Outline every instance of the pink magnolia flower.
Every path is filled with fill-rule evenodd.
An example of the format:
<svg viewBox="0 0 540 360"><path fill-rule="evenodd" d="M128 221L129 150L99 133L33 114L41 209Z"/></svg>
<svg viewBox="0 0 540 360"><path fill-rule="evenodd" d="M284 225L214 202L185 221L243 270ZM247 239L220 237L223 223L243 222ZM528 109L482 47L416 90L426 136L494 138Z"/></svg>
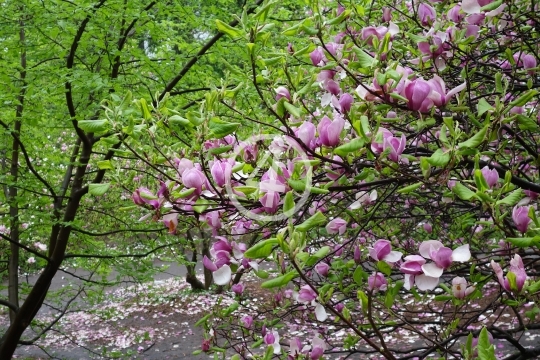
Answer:
<svg viewBox="0 0 540 360"><path fill-rule="evenodd" d="M383 239L378 239L374 244L372 248L369 248L369 253L370 257L376 261L385 261L389 263L395 263L401 259L402 253L397 251L392 251L392 247L390 241Z"/></svg>
<svg viewBox="0 0 540 360"><path fill-rule="evenodd" d="M231 289L235 294L240 295L242 294L245 288L243 284L241 283L236 284L232 285Z"/></svg>
<svg viewBox="0 0 540 360"><path fill-rule="evenodd" d="M415 80L407 82L404 88L403 94L408 101L407 105L409 109L416 111L420 111L425 112L429 111L433 105L433 102L430 98L431 93L433 90L429 83L422 79L415 79Z"/></svg>
<svg viewBox="0 0 540 360"><path fill-rule="evenodd" d="M172 212L165 215L164 215L162 219L164 224L168 229L170 234L176 234L176 230L178 225L178 213L176 212Z"/></svg>
<svg viewBox="0 0 540 360"><path fill-rule="evenodd" d="M318 124L317 128L322 145L330 147L333 147L339 144L340 140L340 135L345 125L345 120L340 117L336 117L336 119L332 121L325 115Z"/></svg>
<svg viewBox="0 0 540 360"><path fill-rule="evenodd" d="M47 245L44 244L40 242L36 242L35 244L34 242L34 246L40 250L42 251L46 251L47 249Z"/></svg>
<svg viewBox="0 0 540 360"><path fill-rule="evenodd" d="M436 19L437 16L434 8L424 3L420 3L418 7L418 12L417 10L418 17L422 25L425 26L431 25Z"/></svg>
<svg viewBox="0 0 540 360"><path fill-rule="evenodd" d="M311 351L309 354L309 358L312 360L316 360L320 359L323 355L325 350L326 350L326 344L324 340L317 336L315 336L312 340L312 346Z"/></svg>
<svg viewBox="0 0 540 360"><path fill-rule="evenodd" d="M520 256L517 253L511 261L508 273L512 273L515 275L516 283L516 288L514 289L512 288L508 279L508 275L505 277L503 277L503 270L499 264L492 260L491 265L496 275L501 286L507 291L515 291L520 293L523 288L525 282L527 278L527 276L523 262Z"/></svg>
<svg viewBox="0 0 540 360"><path fill-rule="evenodd" d="M330 267L327 263L321 262L322 263L318 263L315 267L315 270L318 274L322 276L327 277L329 272Z"/></svg>
<svg viewBox="0 0 540 360"><path fill-rule="evenodd" d="M352 203L349 207L349 208L353 210L361 208L361 207L370 205L374 203L377 199L377 190L373 190L369 193L366 191L360 191L355 195L356 201Z"/></svg>
<svg viewBox="0 0 540 360"><path fill-rule="evenodd" d="M274 330L275 331L269 332L268 331L264 337L264 340L265 344L266 344L273 347L274 354L278 355L279 354L281 353L281 347L279 343L279 339L280 339L278 332Z"/></svg>
<svg viewBox="0 0 540 360"><path fill-rule="evenodd" d="M142 205L147 204L151 206L155 209L157 209L160 207L160 203L157 196L153 194L150 190L144 187L139 187L141 188L136 189L132 195L133 202L137 205Z"/></svg>
<svg viewBox="0 0 540 360"><path fill-rule="evenodd" d="M230 162L226 160L216 160L213 164L210 171L213 178L215 182L219 187L223 187L226 183L230 181L232 170L232 166Z"/></svg>
<svg viewBox="0 0 540 360"><path fill-rule="evenodd" d="M420 290L433 290L438 284L438 280L443 273L443 271L449 267L453 261L461 262L465 262L469 260L471 256L468 244L460 246L453 250L445 246L440 242L436 240L429 240L423 242L419 247L419 252L421 256L427 259L431 259L433 262L422 265L423 277L422 275L415 277L415 282Z"/></svg>
<svg viewBox="0 0 540 360"><path fill-rule="evenodd" d="M340 235L344 234L347 228L347 221L344 220L340 218L336 218L332 220L326 225L326 230L330 235L339 233L339 235Z"/></svg>
<svg viewBox="0 0 540 360"><path fill-rule="evenodd" d="M481 169L482 174L488 185L491 189L494 185L496 185L499 179L499 177L498 173L496 169L491 169L487 166L486 166Z"/></svg>
<svg viewBox="0 0 540 360"><path fill-rule="evenodd" d="M462 22L461 21L464 19L465 15L461 11L461 7L459 4L454 6L448 11L447 16L447 18L456 23Z"/></svg>
<svg viewBox="0 0 540 360"><path fill-rule="evenodd" d="M374 140L371 143L371 149L375 154L379 154L383 152L384 150L384 145L383 145L386 138L393 137L393 136L392 132L391 132L385 128L381 127L379 127L379 128L376 135Z"/></svg>
<svg viewBox="0 0 540 360"><path fill-rule="evenodd" d="M429 97L433 102L435 106L439 107L443 107L449 102L450 98L461 91L466 88L466 82L454 88L447 93L446 92L445 82L438 75L434 75L432 79L428 80L428 84L431 86L432 91L429 95Z"/></svg>
<svg viewBox="0 0 540 360"><path fill-rule="evenodd" d="M379 272L376 272L368 277L368 289L371 291L380 291L378 290L385 291L387 288L387 281L383 274Z"/></svg>
<svg viewBox="0 0 540 360"><path fill-rule="evenodd" d="M307 146L312 149L316 148L315 147L315 140L316 128L314 124L308 121L306 121L301 124L296 131L296 136Z"/></svg>
<svg viewBox="0 0 540 360"><path fill-rule="evenodd" d="M279 87L275 89L276 93L276 98L275 96L276 101L277 101L282 98L285 98L290 101L291 99L290 93L288 89L282 86Z"/></svg>
<svg viewBox="0 0 540 360"><path fill-rule="evenodd" d="M298 293L298 301L304 303L309 303L317 298L317 295L313 289L308 285L303 285L300 289Z"/></svg>
<svg viewBox="0 0 540 360"><path fill-rule="evenodd" d="M253 323L253 317L248 315L247 315L243 317L241 321L242 321L242 325L246 328L250 329Z"/></svg>
<svg viewBox="0 0 540 360"><path fill-rule="evenodd" d="M190 169L185 170L182 175L182 182L186 188L195 188L195 194L199 195L202 193L202 189L206 182L206 177L202 171L194 167Z"/></svg>
<svg viewBox="0 0 540 360"><path fill-rule="evenodd" d="M456 298L461 299L463 299L472 293L475 289L475 287L471 286L472 287L467 287L467 282L465 278L461 277L455 277L452 282L452 288L453 294Z"/></svg>
<svg viewBox="0 0 540 360"><path fill-rule="evenodd" d="M398 162L405 148L406 142L406 138L404 134L402 134L400 139L393 136L385 137L383 143L383 150L390 149L390 154L389 152L388 157L391 161Z"/></svg>
<svg viewBox="0 0 540 360"><path fill-rule="evenodd" d="M323 66L325 65L327 60L323 51L322 47L319 47L310 53L310 57L311 61L314 66Z"/></svg>
<svg viewBox="0 0 540 360"><path fill-rule="evenodd" d="M529 210L529 206L517 206L513 208L512 214L512 218L518 230L522 233L526 233L527 231L528 226L531 221L531 220L528 215Z"/></svg>
<svg viewBox="0 0 540 360"><path fill-rule="evenodd" d="M349 93L345 93L340 96L339 101L340 111L343 113L347 113L349 112L354 101L354 98Z"/></svg>
<svg viewBox="0 0 540 360"><path fill-rule="evenodd" d="M27 261L28 264L34 264L36 261L34 257L29 257Z"/></svg>

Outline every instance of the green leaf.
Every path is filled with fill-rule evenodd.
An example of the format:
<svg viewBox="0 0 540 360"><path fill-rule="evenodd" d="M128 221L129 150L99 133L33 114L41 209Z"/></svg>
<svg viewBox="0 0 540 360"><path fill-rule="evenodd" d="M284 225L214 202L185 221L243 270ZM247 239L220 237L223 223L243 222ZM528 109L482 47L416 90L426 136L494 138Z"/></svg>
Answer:
<svg viewBox="0 0 540 360"><path fill-rule="evenodd" d="M353 274L353 280L357 283L355 284L361 285L363 284L365 279L367 275L359 265L355 270Z"/></svg>
<svg viewBox="0 0 540 360"><path fill-rule="evenodd" d="M437 301L448 301L453 299L453 296L447 295L439 295L435 296L434 300Z"/></svg>
<svg viewBox="0 0 540 360"><path fill-rule="evenodd" d="M212 118L209 123L209 127L215 137L219 139L231 134L236 131L241 124L239 123L229 123L221 120L217 118Z"/></svg>
<svg viewBox="0 0 540 360"><path fill-rule="evenodd" d="M452 188L452 192L453 192L461 199L466 201L471 199L472 198L477 194L459 182L456 182L455 186Z"/></svg>
<svg viewBox="0 0 540 360"><path fill-rule="evenodd" d="M233 188L235 189L233 190L241 192L247 195L248 195L257 191L258 189L257 187L249 186L238 186Z"/></svg>
<svg viewBox="0 0 540 360"><path fill-rule="evenodd" d="M397 189L397 193L404 194L406 194L416 190L422 186L423 184L424 183L420 182L405 187L398 190Z"/></svg>
<svg viewBox="0 0 540 360"><path fill-rule="evenodd" d="M234 39L239 37L242 36L243 32L242 31L231 26L219 20L216 20L216 23L218 31L227 35Z"/></svg>
<svg viewBox="0 0 540 360"><path fill-rule="evenodd" d="M359 290L357 293L357 296L361 303L363 312L366 313L368 312L369 301L367 296L364 292Z"/></svg>
<svg viewBox="0 0 540 360"><path fill-rule="evenodd" d="M486 98L481 98L478 103L477 106L477 110L478 116L480 116L484 114L486 112L495 109L484 99Z"/></svg>
<svg viewBox="0 0 540 360"><path fill-rule="evenodd" d="M98 160L97 165L100 170L109 170L114 168L111 161L109 160L104 160L103 161L99 161Z"/></svg>
<svg viewBox="0 0 540 360"><path fill-rule="evenodd" d="M378 63L377 59L376 59L369 54L365 51L355 46L353 50L357 56L357 61L360 65L361 68L370 68Z"/></svg>
<svg viewBox="0 0 540 360"><path fill-rule="evenodd" d="M296 118L300 118L301 116L301 109L298 108L289 103L290 102L285 101L283 104L286 110L292 115Z"/></svg>
<svg viewBox="0 0 540 360"><path fill-rule="evenodd" d="M489 125L486 125L479 131L469 139L465 141L458 144L458 148L475 148L479 146L484 140L486 136Z"/></svg>
<svg viewBox="0 0 540 360"><path fill-rule="evenodd" d="M77 122L78 125L83 131L91 133L96 133L103 132L109 129L109 123L107 119L102 119L100 120L81 120Z"/></svg>
<svg viewBox="0 0 540 360"><path fill-rule="evenodd" d="M199 326L206 322L210 317L213 314L208 314L206 315L202 318L198 320L195 324L195 326Z"/></svg>
<svg viewBox="0 0 540 360"><path fill-rule="evenodd" d="M495 205L506 205L513 206L516 204L523 198L524 194L521 188L518 188L502 199L497 201Z"/></svg>
<svg viewBox="0 0 540 360"><path fill-rule="evenodd" d="M526 290L531 294L535 294L536 292L540 291L540 281L536 281L527 286Z"/></svg>
<svg viewBox="0 0 540 360"><path fill-rule="evenodd" d="M523 94L518 98L510 102L507 108L509 112L513 107L518 107L523 106L529 102L532 98L538 94L537 90L532 89L528 91Z"/></svg>
<svg viewBox="0 0 540 360"><path fill-rule="evenodd" d="M506 242L507 241L520 248L531 247L531 246L540 245L540 236L534 236L536 237L532 237L512 238L506 238Z"/></svg>
<svg viewBox="0 0 540 360"><path fill-rule="evenodd" d="M89 194L96 196L101 196L105 194L108 190L110 186L110 183L105 183L97 184L91 183L93 184L89 184L89 188L88 190Z"/></svg>
<svg viewBox="0 0 540 360"><path fill-rule="evenodd" d="M296 226L295 229L302 232L306 232L312 228L317 227L321 225L326 224L327 220L325 216L323 215L321 211L317 211L315 214L306 220L301 224Z"/></svg>
<svg viewBox="0 0 540 360"><path fill-rule="evenodd" d="M287 192L284 198L283 207L283 212L287 217L291 217L294 215L295 205L293 193L294 192L290 191L288 192Z"/></svg>
<svg viewBox="0 0 540 360"><path fill-rule="evenodd" d="M271 254L273 247L278 244L277 238L271 238L260 242L256 244L247 250L244 254L245 258L255 259L266 258Z"/></svg>
<svg viewBox="0 0 540 360"><path fill-rule="evenodd" d="M286 274L283 275L273 279L266 281L260 285L262 286L260 287L267 289L278 287L281 287L287 285L291 280L295 278L299 274L295 271L291 271Z"/></svg>
<svg viewBox="0 0 540 360"><path fill-rule="evenodd" d="M200 214L201 213L205 211L210 205L208 201L203 198L199 198L195 203L196 204L192 206L194 211Z"/></svg>
<svg viewBox="0 0 540 360"><path fill-rule="evenodd" d="M228 146L223 146L209 149L208 152L211 155L218 155L226 152L232 149L232 145L226 145Z"/></svg>
<svg viewBox="0 0 540 360"><path fill-rule="evenodd" d="M447 165L450 160L450 156L449 152L445 152L441 149L437 149L429 158L427 158L428 163L432 165L432 166L443 167Z"/></svg>
<svg viewBox="0 0 540 360"><path fill-rule="evenodd" d="M390 265L384 261L378 261L377 264L377 269L381 272L387 276L390 276L392 272Z"/></svg>
<svg viewBox="0 0 540 360"><path fill-rule="evenodd" d="M478 346L477 344L478 352L478 358L484 360L498 360L495 356L495 347L489 343L489 336L486 328L485 327L480 331L480 335L478 338Z"/></svg>
<svg viewBox="0 0 540 360"><path fill-rule="evenodd" d="M537 122L534 120L526 116L519 114L517 115L518 127L522 130L538 130L539 126Z"/></svg>
<svg viewBox="0 0 540 360"><path fill-rule="evenodd" d="M194 125L197 126L203 123L204 122L204 118L200 116L200 113L191 111L189 112L187 112L186 115L187 119Z"/></svg>
<svg viewBox="0 0 540 360"><path fill-rule="evenodd" d="M178 115L174 115L170 117L169 116L168 121L171 126L176 126L181 128L186 127L191 127L194 125L189 120Z"/></svg>
<svg viewBox="0 0 540 360"><path fill-rule="evenodd" d="M335 149L334 148L334 153L340 156L340 157L344 157L349 153L354 152L360 149L364 146L365 142L363 139L359 138L355 138L349 142L340 146Z"/></svg>

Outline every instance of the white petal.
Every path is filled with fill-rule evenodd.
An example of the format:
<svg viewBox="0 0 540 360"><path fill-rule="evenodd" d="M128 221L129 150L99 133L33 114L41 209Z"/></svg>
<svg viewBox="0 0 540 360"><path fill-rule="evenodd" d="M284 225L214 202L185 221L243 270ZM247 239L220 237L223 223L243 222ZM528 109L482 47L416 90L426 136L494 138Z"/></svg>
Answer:
<svg viewBox="0 0 540 360"><path fill-rule="evenodd" d="M435 263L430 263L422 265L422 269L425 275L430 277L439 278L443 273L443 269L438 267Z"/></svg>
<svg viewBox="0 0 540 360"><path fill-rule="evenodd" d="M273 344L272 345L274 349L274 354L279 355L281 352L281 347L278 341L277 341Z"/></svg>
<svg viewBox="0 0 540 360"><path fill-rule="evenodd" d="M232 272L229 266L227 265L223 265L223 266L214 272L213 273L214 282L218 285L225 285L229 283L231 279Z"/></svg>
<svg viewBox="0 0 540 360"><path fill-rule="evenodd" d="M424 257L424 258L431 259L430 255L431 249L432 246L434 250L438 250L439 248L444 247L442 243L436 240L428 240L423 242L422 242L419 247L419 251L420 255Z"/></svg>
<svg viewBox="0 0 540 360"><path fill-rule="evenodd" d="M361 204L360 201L356 201L352 203L349 207L349 209L354 210L361 208Z"/></svg>
<svg viewBox="0 0 540 360"><path fill-rule="evenodd" d="M409 274L405 274L404 279L404 287L406 290L410 290L411 288L411 276L413 276ZM414 282L414 277L413 279L413 284Z"/></svg>
<svg viewBox="0 0 540 360"><path fill-rule="evenodd" d="M470 14L477 14L481 12L481 7L477 0L463 0L462 3L461 8L465 13Z"/></svg>
<svg viewBox="0 0 540 360"><path fill-rule="evenodd" d="M508 5L504 4L501 4L499 7L491 11L486 13L486 17L493 17L498 15L501 14L506 7Z"/></svg>
<svg viewBox="0 0 540 360"><path fill-rule="evenodd" d="M315 308L315 312L317 320L322 322L326 320L328 316L325 309L321 304L317 304Z"/></svg>
<svg viewBox="0 0 540 360"><path fill-rule="evenodd" d="M253 261L252 262L248 262L248 263L251 267L252 268L256 271L258 271L259 265L257 262Z"/></svg>
<svg viewBox="0 0 540 360"><path fill-rule="evenodd" d="M452 257L452 261L463 262L470 261L468 260L472 257L471 256L468 243L453 250Z"/></svg>
<svg viewBox="0 0 540 360"><path fill-rule="evenodd" d="M415 277L415 282L419 290L432 290L436 288L439 282L439 278L430 277L425 275L419 275Z"/></svg>
<svg viewBox="0 0 540 360"><path fill-rule="evenodd" d="M147 219L152 216L152 213L148 213L150 214L147 214L140 218L138 221L141 222Z"/></svg>
<svg viewBox="0 0 540 360"><path fill-rule="evenodd" d="M393 36L398 33L399 33L399 27L394 23L390 21L389 24L389 28L388 30L391 36Z"/></svg>
<svg viewBox="0 0 540 360"><path fill-rule="evenodd" d="M402 253L397 251L392 251L387 255L385 256L383 260L390 263L394 263L400 260L402 256Z"/></svg>

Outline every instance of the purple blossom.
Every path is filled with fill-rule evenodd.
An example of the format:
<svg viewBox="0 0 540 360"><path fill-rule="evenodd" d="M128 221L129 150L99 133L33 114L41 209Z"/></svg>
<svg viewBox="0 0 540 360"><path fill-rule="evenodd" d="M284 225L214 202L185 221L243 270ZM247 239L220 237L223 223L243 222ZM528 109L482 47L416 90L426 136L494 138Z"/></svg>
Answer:
<svg viewBox="0 0 540 360"><path fill-rule="evenodd" d="M428 26L430 25L435 21L437 16L434 8L424 3L420 3L417 13L420 21L423 26Z"/></svg>
<svg viewBox="0 0 540 360"><path fill-rule="evenodd" d="M317 295L313 289L308 285L303 285L300 289L298 293L298 301L304 303L309 303L316 299Z"/></svg>
<svg viewBox="0 0 540 360"><path fill-rule="evenodd" d="M397 251L392 251L392 247L390 241L384 239L380 239L375 242L373 247L369 249L369 253L370 257L376 261L385 261L389 263L395 263L401 259L402 253Z"/></svg>
<svg viewBox="0 0 540 360"><path fill-rule="evenodd" d="M496 169L491 169L487 166L486 166L481 169L481 171L483 176L486 181L487 185L488 183L489 188L491 188L495 185L496 185L499 179L499 175Z"/></svg>
<svg viewBox="0 0 540 360"><path fill-rule="evenodd" d="M344 220L340 218L336 218L332 220L326 225L326 230L329 235L330 233L330 235L339 233L339 235L343 235L345 232L347 228L347 221Z"/></svg>
<svg viewBox="0 0 540 360"><path fill-rule="evenodd" d="M383 291L387 289L387 281L383 274L379 272L377 272L369 276L368 281L368 289L371 291L375 291L375 292L379 290Z"/></svg>
<svg viewBox="0 0 540 360"><path fill-rule="evenodd" d="M241 295L243 292L245 288L243 284L241 283L237 283L239 284L233 284L231 288L234 293L238 295Z"/></svg>
<svg viewBox="0 0 540 360"><path fill-rule="evenodd" d="M531 221L528 214L529 212L529 207L527 206L517 206L513 208L512 214L512 218L518 230L522 233L526 233L527 231L528 226Z"/></svg>
<svg viewBox="0 0 540 360"><path fill-rule="evenodd" d="M508 274L505 278L503 275L503 270L499 264L492 260L491 265L496 275L501 286L507 291L515 291L519 294L521 292L525 283L527 276L523 262L520 256L516 254L513 259L511 259L508 273L512 273L515 275L516 289L512 288L508 279Z"/></svg>
<svg viewBox="0 0 540 360"><path fill-rule="evenodd" d="M333 147L339 144L341 131L343 130L345 123L344 119L338 116L335 120L331 120L326 116L324 116L319 123L317 128L322 145L330 147Z"/></svg>
<svg viewBox="0 0 540 360"><path fill-rule="evenodd" d="M458 299L463 299L472 293L475 289L475 287L467 287L467 282L465 278L461 277L455 277L452 282L452 287L453 295Z"/></svg>

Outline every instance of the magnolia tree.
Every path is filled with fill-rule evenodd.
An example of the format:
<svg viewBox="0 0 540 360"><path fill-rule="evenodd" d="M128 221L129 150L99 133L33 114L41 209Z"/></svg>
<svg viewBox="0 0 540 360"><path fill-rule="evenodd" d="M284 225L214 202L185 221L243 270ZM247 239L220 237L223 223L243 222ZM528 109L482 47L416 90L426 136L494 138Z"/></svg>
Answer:
<svg viewBox="0 0 540 360"><path fill-rule="evenodd" d="M194 145L181 153L169 152L160 185L135 189L132 200L176 234L179 219L191 217L211 231L214 242L204 261L216 284L225 287L236 302L201 319L207 332L201 351L235 350L237 358L321 359L332 354L355 358L417 359L427 357L496 359L495 342L502 338L508 359L527 359L540 355L540 348L521 345L523 331L540 327L538 314L540 222L537 217L539 144L539 10L536 2L475 0L425 1L310 2L302 19L285 23L275 14L276 2L265 3L254 16L242 16L236 29L218 21L218 29L237 41L246 63L242 69L226 64L230 72L221 89L208 92L198 111L167 113L153 108L156 121L178 131L194 134ZM265 307L251 299L242 278L250 272L261 278L261 287L271 295ZM280 47L268 40L289 37Z"/></svg>

